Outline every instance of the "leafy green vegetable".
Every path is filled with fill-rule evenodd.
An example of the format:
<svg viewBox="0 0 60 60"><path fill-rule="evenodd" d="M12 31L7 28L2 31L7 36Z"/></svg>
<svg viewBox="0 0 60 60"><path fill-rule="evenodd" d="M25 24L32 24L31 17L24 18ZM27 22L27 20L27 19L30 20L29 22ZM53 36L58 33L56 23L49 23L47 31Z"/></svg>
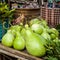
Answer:
<svg viewBox="0 0 60 60"><path fill-rule="evenodd" d="M12 20L14 14L13 13L15 10L16 9L10 10L8 5L8 3L7 5L4 1L4 3L0 2L0 19L2 22L7 18L10 20Z"/></svg>
<svg viewBox="0 0 60 60"><path fill-rule="evenodd" d="M55 57L49 56L44 58L46 59L44 60L59 60Z"/></svg>
<svg viewBox="0 0 60 60"><path fill-rule="evenodd" d="M54 40L55 41L51 40L47 40L47 45L46 46L47 52L47 56L50 56L55 57L59 60L60 60L60 40L58 39Z"/></svg>

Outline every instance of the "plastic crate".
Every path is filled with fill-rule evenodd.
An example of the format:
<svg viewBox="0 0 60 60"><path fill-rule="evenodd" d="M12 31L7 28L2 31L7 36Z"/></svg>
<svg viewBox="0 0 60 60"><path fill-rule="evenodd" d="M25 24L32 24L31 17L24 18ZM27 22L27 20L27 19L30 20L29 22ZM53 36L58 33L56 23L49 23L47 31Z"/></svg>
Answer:
<svg viewBox="0 0 60 60"><path fill-rule="evenodd" d="M59 24L60 24L60 8L54 8L54 6L51 8L47 7L47 4L46 6L42 7L44 6L41 6L41 18L45 19L45 21L46 19L50 27L54 27Z"/></svg>
<svg viewBox="0 0 60 60"><path fill-rule="evenodd" d="M0 22L0 42L3 36L7 31L8 30L3 27L3 23ZM7 29L9 26L8 20L5 20L6 23L4 25Z"/></svg>

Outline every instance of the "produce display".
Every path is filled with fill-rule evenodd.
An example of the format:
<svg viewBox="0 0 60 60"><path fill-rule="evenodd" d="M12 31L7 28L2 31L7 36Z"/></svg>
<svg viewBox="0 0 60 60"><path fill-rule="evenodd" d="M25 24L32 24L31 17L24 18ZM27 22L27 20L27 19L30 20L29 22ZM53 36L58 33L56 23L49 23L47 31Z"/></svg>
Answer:
<svg viewBox="0 0 60 60"><path fill-rule="evenodd" d="M1 43L6 46L9 47L11 47L12 48L20 51L21 49L23 51L25 48L30 55L42 58L45 60L60 60L60 44L59 33L57 29L49 27L47 22L46 21L46 20L36 18L31 20L30 20L28 24L23 25L21 22L20 25L14 25L9 28L7 32L2 38L2 39Z"/></svg>

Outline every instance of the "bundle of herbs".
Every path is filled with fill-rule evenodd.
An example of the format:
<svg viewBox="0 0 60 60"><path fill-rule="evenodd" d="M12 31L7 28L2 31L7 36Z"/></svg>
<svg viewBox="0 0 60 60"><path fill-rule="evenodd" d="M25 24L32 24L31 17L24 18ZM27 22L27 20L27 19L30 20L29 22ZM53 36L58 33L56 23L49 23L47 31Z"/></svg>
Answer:
<svg viewBox="0 0 60 60"><path fill-rule="evenodd" d="M10 20L12 20L14 14L13 14L15 10L16 9L10 10L10 9L8 5L8 3L7 5L4 1L4 3L0 2L0 21L3 22L4 22L4 20L8 18Z"/></svg>
<svg viewBox="0 0 60 60"><path fill-rule="evenodd" d="M45 60L60 60L60 41L57 37L55 40L47 40L47 44L45 46L47 50L46 54L47 56L46 55Z"/></svg>

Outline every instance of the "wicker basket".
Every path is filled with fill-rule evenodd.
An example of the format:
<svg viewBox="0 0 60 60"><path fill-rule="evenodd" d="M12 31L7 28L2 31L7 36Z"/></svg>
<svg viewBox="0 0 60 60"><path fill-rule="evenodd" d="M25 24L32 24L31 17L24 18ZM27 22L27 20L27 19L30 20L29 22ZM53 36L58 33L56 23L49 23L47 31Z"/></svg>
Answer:
<svg viewBox="0 0 60 60"><path fill-rule="evenodd" d="M25 15L25 19L26 18L29 20L36 17L40 15L39 11L40 13L40 8L32 9L22 9L18 8L17 10L16 8L15 15L16 19L19 15L20 17L20 14L24 14Z"/></svg>
<svg viewBox="0 0 60 60"><path fill-rule="evenodd" d="M60 24L60 8L53 8L55 7L51 8L46 7L48 6L42 7L41 5L41 17L46 20L47 20L47 21L49 25L49 26L54 27L59 24Z"/></svg>

